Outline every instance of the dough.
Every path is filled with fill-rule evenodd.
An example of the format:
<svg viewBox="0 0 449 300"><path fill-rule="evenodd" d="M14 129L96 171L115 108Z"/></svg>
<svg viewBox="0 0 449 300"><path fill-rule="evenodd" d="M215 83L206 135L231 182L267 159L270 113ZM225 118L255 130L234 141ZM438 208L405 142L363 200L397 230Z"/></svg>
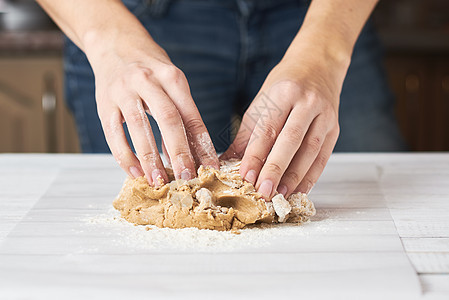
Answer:
<svg viewBox="0 0 449 300"><path fill-rule="evenodd" d="M240 229L250 224L263 223L293 222L300 223L307 221L316 213L313 203L309 201L306 195L301 193L293 194L286 199L280 194L275 195L270 202L266 202L250 183L243 181L239 174L240 160L221 161L220 171L210 167L199 166L198 177L187 181L181 179L175 180L171 169L166 168L171 182L158 188L151 187L144 177L126 179L121 191L112 204L128 222L140 225L155 225L159 227L179 228L196 227L200 229L227 230L235 230Z"/></svg>

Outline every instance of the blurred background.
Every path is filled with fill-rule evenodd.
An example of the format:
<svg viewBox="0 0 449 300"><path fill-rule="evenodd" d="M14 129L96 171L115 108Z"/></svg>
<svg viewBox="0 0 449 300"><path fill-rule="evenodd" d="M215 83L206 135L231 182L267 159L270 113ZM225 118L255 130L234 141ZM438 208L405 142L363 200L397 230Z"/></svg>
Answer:
<svg viewBox="0 0 449 300"><path fill-rule="evenodd" d="M62 52L63 36L56 26L45 14L33 0L0 0L0 152L79 152L79 144L73 119L65 106L63 94L64 85ZM391 87L396 97L396 111L401 130L413 151L449 151L449 0L406 0L380 1L373 15L373 19L385 48L385 65Z"/></svg>

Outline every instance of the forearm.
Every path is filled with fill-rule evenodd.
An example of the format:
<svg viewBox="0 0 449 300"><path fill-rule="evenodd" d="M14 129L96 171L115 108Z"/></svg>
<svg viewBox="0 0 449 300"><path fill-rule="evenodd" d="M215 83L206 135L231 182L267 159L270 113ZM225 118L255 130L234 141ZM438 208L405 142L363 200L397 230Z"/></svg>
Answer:
<svg viewBox="0 0 449 300"><path fill-rule="evenodd" d="M126 45L133 45L133 51L151 47L153 43L151 37L138 20L123 4L120 0L67 0L63 1L57 0L36 0L47 12L58 25L76 45L85 52L91 62L97 57L104 55L106 51L123 52L130 56L132 55ZM115 53L119 55L122 53Z"/></svg>
<svg viewBox="0 0 449 300"><path fill-rule="evenodd" d="M378 0L313 0L310 6L303 24L300 30L290 46L286 54L294 56L298 53L304 53L304 51L311 51L319 56L324 61L332 61L346 69L349 65L354 45L365 23L375 6Z"/></svg>

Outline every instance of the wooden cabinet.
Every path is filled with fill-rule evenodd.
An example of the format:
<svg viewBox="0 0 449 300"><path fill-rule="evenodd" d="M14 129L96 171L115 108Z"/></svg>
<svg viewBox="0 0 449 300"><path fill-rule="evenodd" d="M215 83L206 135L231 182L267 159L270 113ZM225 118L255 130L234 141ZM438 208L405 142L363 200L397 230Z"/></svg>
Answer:
<svg viewBox="0 0 449 300"><path fill-rule="evenodd" d="M397 0L395 1L380 1L373 15L373 20L377 27L386 50L386 65L391 85L397 100L397 113L401 129L410 145L412 150L423 151L449 151L449 13L449 0Z"/></svg>
<svg viewBox="0 0 449 300"><path fill-rule="evenodd" d="M0 57L0 152L79 152L78 140L72 116L67 110L63 98L63 76L61 56L24 56Z"/></svg>
<svg viewBox="0 0 449 300"><path fill-rule="evenodd" d="M396 53L389 53L386 60L386 64L391 86L395 94L397 101L397 114L400 127L412 150L421 151L445 151L449 150L449 56L442 55L416 54L409 54L402 52Z"/></svg>

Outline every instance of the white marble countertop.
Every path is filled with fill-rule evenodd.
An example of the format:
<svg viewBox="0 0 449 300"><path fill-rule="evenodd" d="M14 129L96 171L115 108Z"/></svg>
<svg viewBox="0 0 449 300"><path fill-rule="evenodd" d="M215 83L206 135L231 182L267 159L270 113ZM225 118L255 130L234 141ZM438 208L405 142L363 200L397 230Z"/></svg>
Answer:
<svg viewBox="0 0 449 300"><path fill-rule="evenodd" d="M200 297L259 299L290 296L304 296L313 299L396 299L449 299L449 154L333 154L324 174L309 197L317 206L317 215L310 224L243 231L241 235L215 234L196 231L149 230L128 225L115 218L110 204L120 188L125 175L109 155L68 155L2 154L0 160L0 299L73 299L86 296L92 299L110 299L141 296L171 299L190 299Z"/></svg>

